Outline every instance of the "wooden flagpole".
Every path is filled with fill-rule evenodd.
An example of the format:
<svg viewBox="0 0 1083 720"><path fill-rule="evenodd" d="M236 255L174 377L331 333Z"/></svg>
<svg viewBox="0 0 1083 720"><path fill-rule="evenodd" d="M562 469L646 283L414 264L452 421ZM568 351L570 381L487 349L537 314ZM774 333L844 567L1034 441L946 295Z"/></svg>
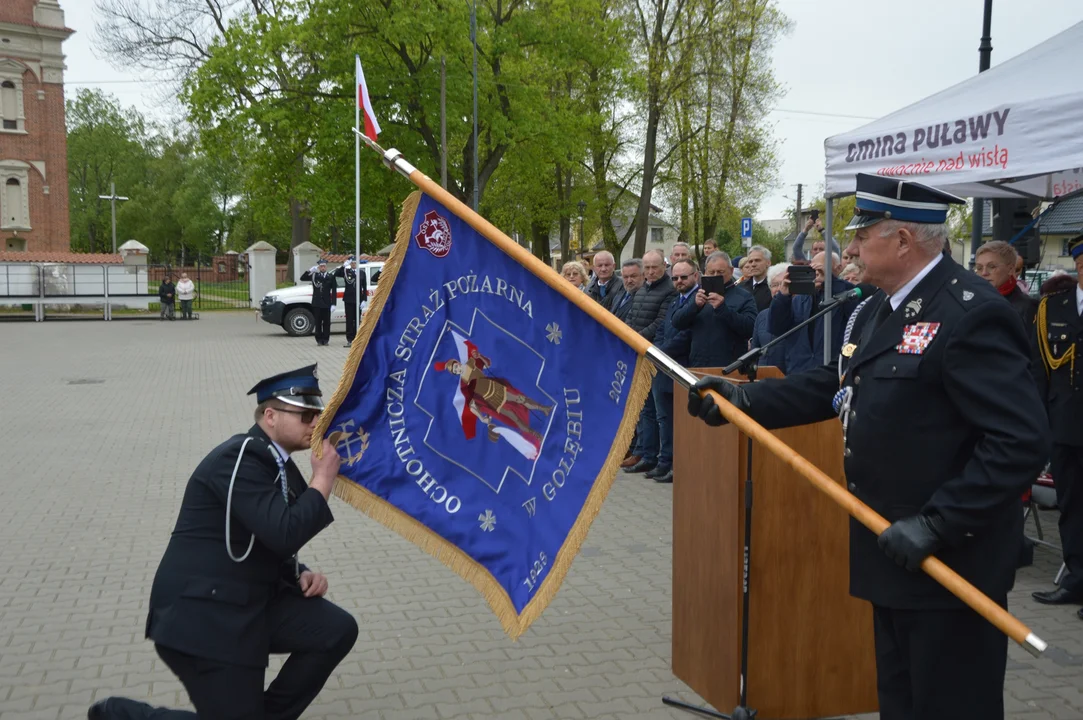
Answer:
<svg viewBox="0 0 1083 720"><path fill-rule="evenodd" d="M454 212L459 218L609 330L685 387L690 389L699 377L679 364L568 282L559 274L405 160L400 152L394 149L386 150L359 133L366 144L382 155L385 165L406 177L420 189ZM784 461L871 531L879 536L890 524L880 515L765 428L713 390L707 390L702 393L711 396L725 419ZM987 596L937 558L930 556L920 565L925 572L979 614L1037 658L1046 648L1048 644L1037 636L1021 621Z"/></svg>

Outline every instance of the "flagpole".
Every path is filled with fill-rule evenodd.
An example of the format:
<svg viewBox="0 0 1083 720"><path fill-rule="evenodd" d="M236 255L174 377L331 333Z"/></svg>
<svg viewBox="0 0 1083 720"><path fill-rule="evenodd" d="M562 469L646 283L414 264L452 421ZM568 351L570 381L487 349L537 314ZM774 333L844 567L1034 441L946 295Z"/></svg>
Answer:
<svg viewBox="0 0 1083 720"><path fill-rule="evenodd" d="M385 165L406 177L424 192L445 206L475 230L613 333L683 386L689 389L699 377L682 366L565 280L559 274L409 163L397 149L385 150L374 141L361 137L368 146L382 155ZM704 390L703 395L712 397L726 420L785 462L878 536L891 525L879 514L765 428L713 390ZM1048 645L1019 620L931 554L920 565L924 571L975 611L1037 658Z"/></svg>
<svg viewBox="0 0 1083 720"><path fill-rule="evenodd" d="M360 204L361 200L360 179L361 129L360 121L361 105L361 98L360 93L361 79L357 70L360 66L359 57L355 56L355 85L357 85L355 103L355 252L354 256L359 266L355 271L355 299L354 310L357 316L355 320L355 327L360 325L361 308L359 271L360 267Z"/></svg>

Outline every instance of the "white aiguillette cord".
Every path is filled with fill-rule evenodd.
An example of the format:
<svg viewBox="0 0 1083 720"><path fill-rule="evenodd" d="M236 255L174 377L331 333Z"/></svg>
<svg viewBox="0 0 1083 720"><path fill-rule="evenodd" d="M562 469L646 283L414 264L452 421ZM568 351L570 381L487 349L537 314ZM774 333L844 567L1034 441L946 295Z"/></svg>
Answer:
<svg viewBox="0 0 1083 720"><path fill-rule="evenodd" d="M230 558L235 562L240 563L247 559L254 547L255 535L252 534L248 548L243 555L239 558L232 553L230 529L231 509L231 500L232 492L243 454L246 446L252 438L247 436L242 445L232 474L230 484L227 493L227 502L225 524L225 544Z"/></svg>

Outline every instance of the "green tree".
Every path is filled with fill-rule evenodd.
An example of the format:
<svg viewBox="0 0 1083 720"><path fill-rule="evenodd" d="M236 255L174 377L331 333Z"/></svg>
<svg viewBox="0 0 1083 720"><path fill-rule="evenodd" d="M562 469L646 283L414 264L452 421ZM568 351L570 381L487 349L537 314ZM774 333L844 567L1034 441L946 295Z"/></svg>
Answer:
<svg viewBox="0 0 1083 720"><path fill-rule="evenodd" d="M101 195L109 195L112 182L120 195L130 196L142 181L149 155L146 149L147 129L143 117L133 109L123 109L114 97L97 90L80 89L66 104L69 195L71 243L73 250L84 252L109 252L112 246L112 226L110 201L101 199ZM123 203L118 203L118 245L133 235L133 230L125 221Z"/></svg>

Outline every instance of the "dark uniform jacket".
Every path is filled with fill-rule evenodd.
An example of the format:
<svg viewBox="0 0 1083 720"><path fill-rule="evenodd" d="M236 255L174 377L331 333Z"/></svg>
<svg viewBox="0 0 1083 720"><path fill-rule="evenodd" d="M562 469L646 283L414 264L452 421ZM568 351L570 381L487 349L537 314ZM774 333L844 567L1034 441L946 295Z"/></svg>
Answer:
<svg viewBox="0 0 1083 720"><path fill-rule="evenodd" d="M1053 442L1078 447L1083 446L1083 320L1078 313L1076 286L1069 290L1051 294L1041 299L1032 344L1034 357L1032 368L1040 395L1048 410Z"/></svg>
<svg viewBox="0 0 1083 720"><path fill-rule="evenodd" d="M635 293L632 303L632 307L626 320L627 324L649 341L653 342L659 326L664 320L670 306L677 294L670 277L664 274L661 279L652 283L647 282Z"/></svg>
<svg viewBox="0 0 1083 720"><path fill-rule="evenodd" d="M344 304L352 307L357 304L357 290L356 283L360 282L360 295L362 303L367 300L367 284L365 273L345 267L340 267L334 271L333 275L337 278L342 278L344 285L343 300Z"/></svg>
<svg viewBox="0 0 1083 720"><path fill-rule="evenodd" d="M603 295L603 289L599 284L597 275L592 278L586 289L587 294L593 299L607 309L611 309L611 305L615 296L623 289L623 284L622 280L618 275L614 274L605 286Z"/></svg>
<svg viewBox="0 0 1083 720"><path fill-rule="evenodd" d="M333 308L337 301L337 281L332 273L305 271L301 276L301 280L310 280L313 288L312 297L312 307L317 308Z"/></svg>
<svg viewBox="0 0 1083 720"><path fill-rule="evenodd" d="M211 451L197 467L188 482L174 530L153 582L145 635L156 643L186 654L230 664L257 667L267 667L269 651L268 607L278 593L299 592L293 558L299 549L334 520L327 502L317 490L310 489L293 461L286 460L290 505L283 498L271 441L257 424L245 434L235 435ZM245 448L232 491L230 529L233 556L242 558L254 533L255 541L250 555L240 564L231 559L225 545L227 493L240 450L246 437L252 438Z"/></svg>
<svg viewBox="0 0 1083 720"><path fill-rule="evenodd" d="M689 360L692 367L721 367L727 365L746 351L753 332L757 314L755 299L742 285L730 282L724 295L725 300L717 309L706 303L700 308L691 297L674 316L673 321L677 328L691 330L691 344Z"/></svg>
<svg viewBox="0 0 1083 720"><path fill-rule="evenodd" d="M843 354L841 368L824 366L779 380L766 380L747 387L751 401L750 415L769 428L806 424L836 417L831 401L841 386L853 391L844 450L845 471L851 492L890 522L925 511L939 513L946 522L948 546L936 556L990 597L1003 602L1014 581L1022 519L1021 495L1045 465L1048 448L1048 424L1030 373L1026 333L1018 316L990 284L945 257L915 287L896 310L877 326L874 319L886 298L881 292L863 304L846 343L856 345L849 359ZM923 572L910 572L896 565L878 548L876 535L851 519L850 540L851 594L880 606L896 608L958 608L963 604ZM907 325L939 323L932 339L921 354L900 351Z"/></svg>

